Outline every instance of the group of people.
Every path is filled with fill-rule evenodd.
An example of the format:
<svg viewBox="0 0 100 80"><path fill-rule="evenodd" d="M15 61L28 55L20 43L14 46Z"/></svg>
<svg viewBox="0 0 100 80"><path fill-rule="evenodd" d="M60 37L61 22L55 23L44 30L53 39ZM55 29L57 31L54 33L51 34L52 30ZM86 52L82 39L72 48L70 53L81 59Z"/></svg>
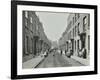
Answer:
<svg viewBox="0 0 100 80"><path fill-rule="evenodd" d="M83 49L77 52L79 57L87 58L87 52L86 48L81 48ZM60 50L61 55L64 54L68 57L70 58L74 53L73 50L71 50L68 52L65 50Z"/></svg>

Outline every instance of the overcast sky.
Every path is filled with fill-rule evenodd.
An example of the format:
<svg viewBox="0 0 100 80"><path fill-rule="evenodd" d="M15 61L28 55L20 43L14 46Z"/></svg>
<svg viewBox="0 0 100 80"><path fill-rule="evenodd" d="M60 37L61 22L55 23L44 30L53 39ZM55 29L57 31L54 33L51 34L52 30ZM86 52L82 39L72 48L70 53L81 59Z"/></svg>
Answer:
<svg viewBox="0 0 100 80"><path fill-rule="evenodd" d="M57 41L61 36L62 34L65 30L67 26L67 21L68 13L61 13L47 12L36 12L36 13L43 25L44 31L48 38L53 41Z"/></svg>

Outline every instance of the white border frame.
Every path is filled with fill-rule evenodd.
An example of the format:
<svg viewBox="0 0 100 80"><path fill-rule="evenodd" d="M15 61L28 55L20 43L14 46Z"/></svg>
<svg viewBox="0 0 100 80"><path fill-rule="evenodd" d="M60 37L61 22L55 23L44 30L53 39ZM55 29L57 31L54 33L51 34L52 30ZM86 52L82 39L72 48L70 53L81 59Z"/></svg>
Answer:
<svg viewBox="0 0 100 80"><path fill-rule="evenodd" d="M18 29L17 32L18 37L17 39L18 43L17 50L17 68L18 72L17 70L17 75L21 75L32 74L45 74L49 72L50 73L56 73L69 72L73 72L88 71L94 71L94 9L85 9L73 8L69 8L53 7L37 6L29 6L21 5L17 5L17 23L18 21L17 25L18 23L17 28ZM90 13L90 20L91 18L90 23L90 45L91 43L90 50L90 66L86 66L74 67L62 67L56 68L58 67L54 68L37 68L33 70L34 69L22 69L22 11L24 10L39 11L45 11L60 12L68 12L72 13L70 12L77 13Z"/></svg>

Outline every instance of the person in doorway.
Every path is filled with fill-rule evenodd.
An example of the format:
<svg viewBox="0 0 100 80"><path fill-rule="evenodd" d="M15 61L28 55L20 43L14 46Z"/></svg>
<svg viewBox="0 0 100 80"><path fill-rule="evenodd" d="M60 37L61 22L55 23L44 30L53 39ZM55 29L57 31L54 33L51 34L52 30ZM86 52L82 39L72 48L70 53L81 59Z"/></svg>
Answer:
<svg viewBox="0 0 100 80"><path fill-rule="evenodd" d="M83 58L87 58L87 53L86 48L84 48L83 57Z"/></svg>

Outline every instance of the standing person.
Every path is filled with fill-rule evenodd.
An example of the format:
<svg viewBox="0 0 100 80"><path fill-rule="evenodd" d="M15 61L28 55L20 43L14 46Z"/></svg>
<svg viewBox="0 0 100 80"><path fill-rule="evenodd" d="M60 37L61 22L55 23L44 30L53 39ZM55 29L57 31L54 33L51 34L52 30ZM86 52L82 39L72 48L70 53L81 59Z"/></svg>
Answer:
<svg viewBox="0 0 100 80"><path fill-rule="evenodd" d="M50 52L48 48L47 53L47 57L49 53Z"/></svg>
<svg viewBox="0 0 100 80"><path fill-rule="evenodd" d="M55 50L53 50L53 56L55 56Z"/></svg>
<svg viewBox="0 0 100 80"><path fill-rule="evenodd" d="M87 53L86 48L84 48L83 57L83 58L87 58Z"/></svg>
<svg viewBox="0 0 100 80"><path fill-rule="evenodd" d="M62 54L62 49L61 51L61 56Z"/></svg>
<svg viewBox="0 0 100 80"><path fill-rule="evenodd" d="M48 56L47 55L47 49L44 53L44 57Z"/></svg>
<svg viewBox="0 0 100 80"><path fill-rule="evenodd" d="M66 54L66 49L65 52Z"/></svg>

